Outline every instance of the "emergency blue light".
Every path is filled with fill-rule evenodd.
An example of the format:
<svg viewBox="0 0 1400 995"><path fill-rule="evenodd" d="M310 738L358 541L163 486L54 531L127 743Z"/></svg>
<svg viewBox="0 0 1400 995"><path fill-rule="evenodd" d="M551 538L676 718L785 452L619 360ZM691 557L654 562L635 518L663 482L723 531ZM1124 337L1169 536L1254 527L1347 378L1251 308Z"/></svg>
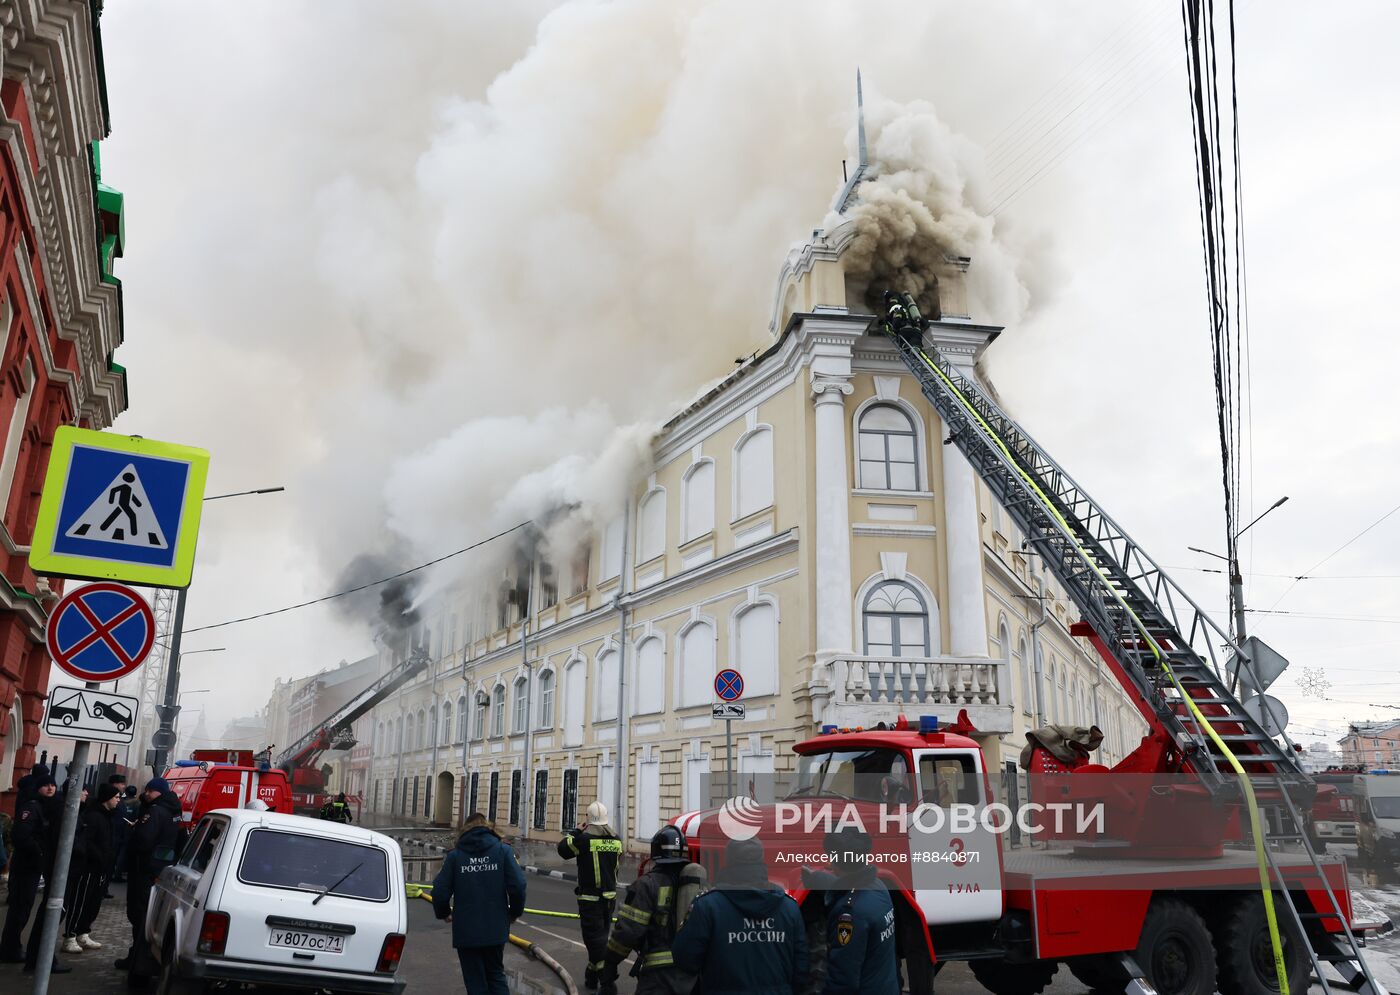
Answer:
<svg viewBox="0 0 1400 995"><path fill-rule="evenodd" d="M201 766L201 761L189 759L183 759L181 760L176 760L173 766L184 768Z"/></svg>
<svg viewBox="0 0 1400 995"><path fill-rule="evenodd" d="M837 730L837 726L834 724L826 724L821 727L821 735L827 735L834 734Z"/></svg>
<svg viewBox="0 0 1400 995"><path fill-rule="evenodd" d="M928 715L920 716L919 723L919 734L929 734L938 732L939 724L938 716Z"/></svg>

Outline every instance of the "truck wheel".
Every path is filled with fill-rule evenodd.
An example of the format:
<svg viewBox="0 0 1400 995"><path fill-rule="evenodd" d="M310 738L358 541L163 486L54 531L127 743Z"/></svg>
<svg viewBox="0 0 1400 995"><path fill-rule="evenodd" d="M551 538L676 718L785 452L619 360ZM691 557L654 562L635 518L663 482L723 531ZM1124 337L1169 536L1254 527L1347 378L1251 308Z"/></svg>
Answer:
<svg viewBox="0 0 1400 995"><path fill-rule="evenodd" d="M997 959L970 960L969 966L977 981L995 995L1039 995L1050 983L1056 972L1056 962L1038 961L1021 964L1013 964Z"/></svg>
<svg viewBox="0 0 1400 995"><path fill-rule="evenodd" d="M1094 992L1119 993L1123 991L1127 981L1127 973L1110 956L1074 958L1066 962L1073 975L1089 989Z"/></svg>
<svg viewBox="0 0 1400 995"><path fill-rule="evenodd" d="M1150 905L1135 955L1135 959L1160 995L1214 995L1216 982L1216 956L1209 929L1200 915L1186 903L1177 898L1158 898Z"/></svg>
<svg viewBox="0 0 1400 995"><path fill-rule="evenodd" d="M1252 895L1240 899L1229 912L1221 926L1218 962L1220 991L1225 995L1276 995L1280 991L1262 896ZM1304 993L1307 988L1311 965L1307 952L1294 924L1287 918L1284 906L1286 900L1280 893L1274 893L1274 901L1282 943L1289 990L1293 993Z"/></svg>
<svg viewBox="0 0 1400 995"><path fill-rule="evenodd" d="M910 995L933 995L935 970L927 952L925 928L913 915L903 914L900 918L900 937L907 982L907 989Z"/></svg>

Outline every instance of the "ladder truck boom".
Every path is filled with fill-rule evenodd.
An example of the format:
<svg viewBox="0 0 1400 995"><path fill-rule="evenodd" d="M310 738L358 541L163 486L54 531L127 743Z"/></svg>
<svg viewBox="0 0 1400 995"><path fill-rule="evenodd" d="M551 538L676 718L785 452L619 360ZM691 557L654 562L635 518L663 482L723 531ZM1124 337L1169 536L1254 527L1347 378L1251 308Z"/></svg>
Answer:
<svg viewBox="0 0 1400 995"><path fill-rule="evenodd" d="M1248 775L1265 775L1306 792L1312 786L1290 742L1281 746L1245 709L1226 681L1217 647L1234 642L1103 509L1100 505L970 378L958 372L933 346L922 343L922 322L900 310L904 325L886 319L881 325L948 429L949 437L1018 526L1078 608L1084 621L1076 634L1089 636L1152 729L1164 733L1174 745L1183 770L1194 771L1211 791L1233 792L1239 783L1230 753ZM1251 667L1243 651L1236 651L1241 667Z"/></svg>

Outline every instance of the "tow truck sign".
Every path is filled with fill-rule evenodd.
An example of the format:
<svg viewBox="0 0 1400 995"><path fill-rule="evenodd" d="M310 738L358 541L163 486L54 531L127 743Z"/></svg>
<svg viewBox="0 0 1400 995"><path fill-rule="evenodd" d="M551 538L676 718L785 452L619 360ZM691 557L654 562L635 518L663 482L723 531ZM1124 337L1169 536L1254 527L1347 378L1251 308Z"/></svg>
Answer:
<svg viewBox="0 0 1400 995"><path fill-rule="evenodd" d="M139 700L134 697L81 687L59 685L51 688L45 722L45 732L52 737L120 744L128 744L132 742L139 711Z"/></svg>

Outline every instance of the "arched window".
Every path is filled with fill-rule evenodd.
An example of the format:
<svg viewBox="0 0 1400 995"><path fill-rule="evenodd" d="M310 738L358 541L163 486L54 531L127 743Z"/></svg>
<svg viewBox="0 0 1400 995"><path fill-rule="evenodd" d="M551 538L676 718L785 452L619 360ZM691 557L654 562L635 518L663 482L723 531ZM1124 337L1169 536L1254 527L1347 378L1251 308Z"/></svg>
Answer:
<svg viewBox="0 0 1400 995"><path fill-rule="evenodd" d="M491 703L492 709L491 721L492 725L492 737L501 737L504 733L505 707L505 689L503 685L497 684L493 690Z"/></svg>
<svg viewBox="0 0 1400 995"><path fill-rule="evenodd" d="M605 580L620 576L622 566L625 529L624 516L618 515L605 526L601 542L602 550L599 580Z"/></svg>
<svg viewBox="0 0 1400 995"><path fill-rule="evenodd" d="M426 710L420 709L417 718L417 738L414 740L416 749L422 749L429 744Z"/></svg>
<svg viewBox="0 0 1400 995"><path fill-rule="evenodd" d="M617 720L618 690L620 681L619 664L619 656L616 649L608 648L597 657L597 675L595 709L595 721Z"/></svg>
<svg viewBox="0 0 1400 995"><path fill-rule="evenodd" d="M929 619L927 607L921 594L912 586L902 581L886 580L873 587L867 595L862 610L865 655L888 658L931 656Z"/></svg>
<svg viewBox="0 0 1400 995"><path fill-rule="evenodd" d="M457 701L457 720L456 739L459 743L465 741L467 737L467 718L466 695L460 695Z"/></svg>
<svg viewBox="0 0 1400 995"><path fill-rule="evenodd" d="M778 638L777 611L771 603L759 602L745 609L739 614L735 628L736 644L733 654L745 679L745 697L753 697L778 694Z"/></svg>
<svg viewBox="0 0 1400 995"><path fill-rule="evenodd" d="M428 709L428 718L427 733L423 746L430 747L437 744L437 709L435 704Z"/></svg>
<svg viewBox="0 0 1400 995"><path fill-rule="evenodd" d="M540 673L538 680L539 694L539 729L544 730L552 730L554 726L555 673L551 670L545 670Z"/></svg>
<svg viewBox="0 0 1400 995"><path fill-rule="evenodd" d="M399 753L403 752L404 744L404 718L400 715L395 721L394 743L395 747L394 752Z"/></svg>
<svg viewBox="0 0 1400 995"><path fill-rule="evenodd" d="M565 746L582 746L585 721L585 683L586 665L583 660L575 658L566 665L564 680L564 710L565 714L563 740Z"/></svg>
<svg viewBox="0 0 1400 995"><path fill-rule="evenodd" d="M450 700L443 703L442 726L442 734L441 745L447 745L452 742L453 728L452 722L453 716L453 706Z"/></svg>
<svg viewBox="0 0 1400 995"><path fill-rule="evenodd" d="M1044 672L1046 692L1045 697L1045 720L1048 724L1061 722L1055 694L1056 676L1056 667L1053 655L1047 668Z"/></svg>
<svg viewBox="0 0 1400 995"><path fill-rule="evenodd" d="M527 679L522 675L515 680L513 687L513 708L512 731L515 735L526 732L528 685Z"/></svg>
<svg viewBox="0 0 1400 995"><path fill-rule="evenodd" d="M641 502L638 511L637 550L636 563L643 563L662 555L666 546L666 494L664 490L656 489L647 494Z"/></svg>
<svg viewBox="0 0 1400 995"><path fill-rule="evenodd" d="M18 703L9 709L6 721L6 733L0 744L0 775L0 790L8 790L14 785L14 767L19 746L22 741L22 731Z"/></svg>
<svg viewBox="0 0 1400 995"><path fill-rule="evenodd" d="M735 484L734 489L735 499L734 518L738 520L773 505L774 480L773 433L765 425L745 435L737 445L734 457Z"/></svg>
<svg viewBox="0 0 1400 995"><path fill-rule="evenodd" d="M661 712L664 707L664 650L662 641L658 636L647 637L638 647L636 655L635 698L635 713L640 715Z"/></svg>
<svg viewBox="0 0 1400 995"><path fill-rule="evenodd" d="M1031 674L1032 666L1028 658L1026 642L1024 638L1019 638L1015 666L1019 673L1019 683L1022 699L1022 709L1025 714L1033 714L1034 708L1031 692Z"/></svg>
<svg viewBox="0 0 1400 995"><path fill-rule="evenodd" d="M680 707L706 704L713 697L713 683L715 671L715 633L713 627L707 622L699 620L684 630L679 641L680 665L680 678L678 694L678 703Z"/></svg>
<svg viewBox="0 0 1400 995"><path fill-rule="evenodd" d="M473 726L473 738L480 739L485 738L488 711L489 707L489 698L485 692L478 692L475 699Z"/></svg>
<svg viewBox="0 0 1400 995"><path fill-rule="evenodd" d="M692 465L687 471L683 479L682 492L683 519L681 541L685 542L707 534L714 529L715 482L714 461L706 459Z"/></svg>
<svg viewBox="0 0 1400 995"><path fill-rule="evenodd" d="M1060 704L1060 714L1062 723L1072 723L1074 719L1071 710L1071 706L1067 688L1069 677L1067 664L1062 664L1059 670L1057 682Z"/></svg>
<svg viewBox="0 0 1400 995"><path fill-rule="evenodd" d="M891 404L876 404L862 412L858 426L858 478L860 488L912 491L918 490L917 437L913 422L903 410Z"/></svg>
<svg viewBox="0 0 1400 995"><path fill-rule="evenodd" d="M382 751L386 748L384 723L380 722L375 725L374 737L372 745L372 752L377 750Z"/></svg>
<svg viewBox="0 0 1400 995"><path fill-rule="evenodd" d="M410 752L416 749L416 716L413 714L409 714L406 721L404 746L405 750Z"/></svg>

